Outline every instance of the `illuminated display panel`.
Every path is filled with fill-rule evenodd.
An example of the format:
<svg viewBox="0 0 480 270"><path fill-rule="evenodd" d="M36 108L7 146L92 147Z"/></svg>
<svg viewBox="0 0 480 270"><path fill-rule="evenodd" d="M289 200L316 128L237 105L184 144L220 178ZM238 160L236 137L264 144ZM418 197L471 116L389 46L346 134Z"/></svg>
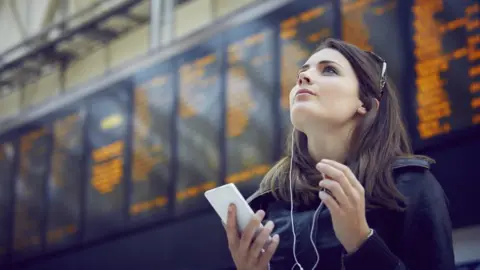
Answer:
<svg viewBox="0 0 480 270"><path fill-rule="evenodd" d="M179 59L179 102L177 127L178 131L178 179L176 179L176 198L175 211L177 215L209 207L208 203L204 197L203 192L216 186L219 181L220 174L219 161L219 149L222 106L222 99L220 85L219 70L221 61L220 56L220 47L207 43L183 54L183 57Z"/></svg>
<svg viewBox="0 0 480 270"><path fill-rule="evenodd" d="M50 175L48 183L48 207L46 240L47 248L55 248L75 243L78 239L79 233L81 204L82 184L85 183L83 171L84 165L82 161L84 156L83 137L83 128L85 116L85 110L79 110L56 119L53 123L53 148Z"/></svg>
<svg viewBox="0 0 480 270"><path fill-rule="evenodd" d="M174 100L173 77L169 63L140 72L137 76L137 80L135 92L134 117L134 136L131 182L132 190L129 209L130 218L135 221L140 220L148 220L153 217L166 216L167 212L170 172L172 120Z"/></svg>
<svg viewBox="0 0 480 270"><path fill-rule="evenodd" d="M14 232L13 249L17 256L21 256L36 253L41 251L43 238L44 228L43 223L45 216L45 185L48 175L50 161L51 135L47 128L42 127L29 131L20 137L20 151L19 170L15 182Z"/></svg>
<svg viewBox="0 0 480 270"><path fill-rule="evenodd" d="M289 105L289 94L296 82L298 70L306 61L318 46L321 40L328 37L335 37L334 28L334 13L332 1L324 1L322 4L317 1L303 1L301 2L296 2L284 9L287 16L280 23L280 30L281 74L281 105L283 129L284 138L290 137L292 128L290 120Z"/></svg>
<svg viewBox="0 0 480 270"><path fill-rule="evenodd" d="M0 175L0 262L2 262L6 255L9 251L9 239L11 223L11 217L10 213L12 209L12 192L13 176L15 163L16 149L14 144L10 142L7 142L0 144L0 171L2 172Z"/></svg>
<svg viewBox="0 0 480 270"><path fill-rule="evenodd" d="M123 227L125 223L125 175L124 168L127 130L128 122L127 105L128 95L120 89L116 89L108 95L104 94L94 98L89 101L90 106L87 127L88 140L90 152L88 160L88 169L86 207L86 238L89 239L115 232Z"/></svg>
<svg viewBox="0 0 480 270"><path fill-rule="evenodd" d="M373 51L384 59L387 63L387 75L393 82L397 89L401 89L407 84L404 84L405 56L405 43L400 26L401 22L399 16L399 5L402 0L343 0L341 5L342 17L342 39L357 46L362 49L368 51ZM377 69L381 70L381 64L380 62Z"/></svg>
<svg viewBox="0 0 480 270"><path fill-rule="evenodd" d="M274 122L274 72L273 59L275 36L272 28L258 24L247 24L231 32L232 39L228 46L228 67L226 81L227 119L226 124L227 150L227 183L235 183L241 192L250 193L257 189L259 182L272 165L275 139Z"/></svg>
<svg viewBox="0 0 480 270"><path fill-rule="evenodd" d="M414 53L416 77L415 85L416 91L411 101L416 105L415 111L417 118L416 129L418 133L418 140L423 141L445 134L477 125L480 121L480 4L475 0L436 0L426 1L415 0L411 8L412 16L411 26L413 33Z"/></svg>

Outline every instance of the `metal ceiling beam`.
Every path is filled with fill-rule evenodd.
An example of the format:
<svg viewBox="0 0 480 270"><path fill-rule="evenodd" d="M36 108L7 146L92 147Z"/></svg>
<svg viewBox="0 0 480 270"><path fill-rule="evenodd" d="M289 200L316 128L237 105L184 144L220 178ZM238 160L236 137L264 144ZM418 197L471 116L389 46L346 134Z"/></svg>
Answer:
<svg viewBox="0 0 480 270"><path fill-rule="evenodd" d="M47 8L44 14L44 15L41 26L43 28L47 27L52 24L53 20L54 22L55 15L57 12L59 8L61 0L48 0ZM67 2L64 0L63 0L63 2Z"/></svg>
<svg viewBox="0 0 480 270"><path fill-rule="evenodd" d="M161 29L162 22L163 4L163 0L151 0L150 13L150 49L153 49L159 47L162 37L162 27Z"/></svg>
<svg viewBox="0 0 480 270"><path fill-rule="evenodd" d="M162 41L162 45L164 46L171 43L173 39L174 33L174 26L175 20L174 22L175 4L175 0L163 0L164 5L163 10L163 25L162 34L163 32Z"/></svg>
<svg viewBox="0 0 480 270"><path fill-rule="evenodd" d="M90 48L78 48L77 52L68 50L66 53L64 50L64 45L70 43L78 37L81 37L90 41L84 43L85 46L92 47L89 43L95 43L104 44L109 42L133 27L129 27L120 30L110 29L103 24L113 17L122 18L130 21L135 26L148 22L148 18L142 18L139 16L130 16L129 10L146 0L126 0L116 6L114 6L104 12L93 17L81 24L68 28L63 27L73 21L81 18L89 13L94 12L98 5L108 3L104 1L96 4L78 13L52 25L43 31L25 40L21 43L0 55L0 75L14 71L19 74L8 77L4 76L0 76L1 80L3 84L14 84L18 82L14 80L20 78L20 81L24 81L23 76L31 76L31 74L39 74L42 72L26 72L23 66L26 61L37 61L40 67L44 64L49 64L52 62L42 62L41 59L46 59L45 54L49 55L48 59L61 59L62 61L69 60L81 53L85 53ZM53 16L57 1L52 0L50 10L46 18ZM58 36L52 39L47 39L55 31L60 30L62 30ZM13 54L20 54L14 59L7 59ZM74 48L69 49L74 50Z"/></svg>

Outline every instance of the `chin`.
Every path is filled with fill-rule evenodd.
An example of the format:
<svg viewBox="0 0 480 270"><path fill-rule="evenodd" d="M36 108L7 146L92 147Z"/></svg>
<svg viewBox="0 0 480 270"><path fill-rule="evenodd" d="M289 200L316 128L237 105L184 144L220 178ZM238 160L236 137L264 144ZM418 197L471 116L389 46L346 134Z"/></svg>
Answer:
<svg viewBox="0 0 480 270"><path fill-rule="evenodd" d="M323 117L319 111L318 104L314 104L307 102L303 102L301 103L297 103L291 106L290 112L290 116L292 124L295 128L300 131L305 132L305 127L310 124L317 122Z"/></svg>

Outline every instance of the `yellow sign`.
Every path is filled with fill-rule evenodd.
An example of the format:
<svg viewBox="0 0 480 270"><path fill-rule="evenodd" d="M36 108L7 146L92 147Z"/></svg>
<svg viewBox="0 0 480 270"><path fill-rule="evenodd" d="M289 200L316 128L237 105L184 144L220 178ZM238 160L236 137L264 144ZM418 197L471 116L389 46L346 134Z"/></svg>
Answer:
<svg viewBox="0 0 480 270"><path fill-rule="evenodd" d="M137 215L141 213L148 212L153 210L156 208L160 208L164 206L168 203L168 198L164 196L159 196L155 198L154 199L137 203L134 204L130 206L130 210L129 211L131 215Z"/></svg>
<svg viewBox="0 0 480 270"><path fill-rule="evenodd" d="M259 165L254 167L249 168L243 171L236 173L227 176L226 181L228 183L235 183L244 182L252 179L258 176L262 176L266 174L270 168L270 165L264 164L263 165Z"/></svg>
<svg viewBox="0 0 480 270"><path fill-rule="evenodd" d="M208 71L209 66L214 65L217 59L215 54L211 54L196 60L192 63L183 64L180 68L180 93L179 116L183 119L187 119L195 116L209 108L211 101L214 97L210 94L216 94L207 90L214 89L218 79L218 75L216 71L210 74Z"/></svg>
<svg viewBox="0 0 480 270"><path fill-rule="evenodd" d="M177 192L176 195L176 199L180 201L191 198L195 197L204 192L215 187L216 185L214 181L209 181L202 184L196 186L188 187L184 189Z"/></svg>
<svg viewBox="0 0 480 270"><path fill-rule="evenodd" d="M242 67L236 66L238 67L231 67L229 71L227 91L227 133L228 137L236 137L242 135L249 123L249 116L250 110L254 108L255 104L253 99L249 91L251 87L248 82L246 74Z"/></svg>
<svg viewBox="0 0 480 270"><path fill-rule="evenodd" d="M113 114L109 116L104 118L101 123L101 126L102 130L106 130L118 127L119 126L123 123L123 118L121 114Z"/></svg>

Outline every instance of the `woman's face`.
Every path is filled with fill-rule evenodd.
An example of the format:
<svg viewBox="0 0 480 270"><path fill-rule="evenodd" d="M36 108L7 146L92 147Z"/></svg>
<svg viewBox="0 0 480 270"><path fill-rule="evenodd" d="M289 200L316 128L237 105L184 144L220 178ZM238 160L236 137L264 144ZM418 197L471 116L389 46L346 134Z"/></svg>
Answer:
<svg viewBox="0 0 480 270"><path fill-rule="evenodd" d="M355 114L365 114L366 110L362 107L362 103L359 98L359 84L353 69L347 59L340 53L334 49L326 48L313 54L299 71L296 85L293 88L290 93L290 111L292 123L296 129L305 132L310 128L314 128L319 124L325 127L342 127L353 121Z"/></svg>

